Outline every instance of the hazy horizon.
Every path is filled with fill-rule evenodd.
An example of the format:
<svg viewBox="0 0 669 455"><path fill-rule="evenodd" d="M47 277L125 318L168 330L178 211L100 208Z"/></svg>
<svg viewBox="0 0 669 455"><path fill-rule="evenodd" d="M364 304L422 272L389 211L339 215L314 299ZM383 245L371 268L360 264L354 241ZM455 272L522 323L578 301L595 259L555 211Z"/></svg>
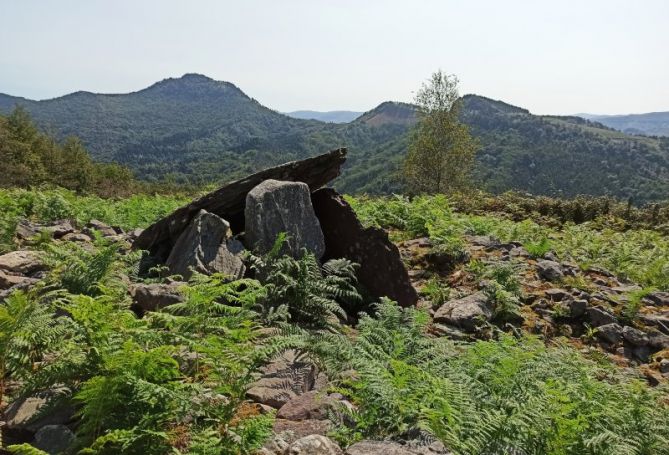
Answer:
<svg viewBox="0 0 669 455"><path fill-rule="evenodd" d="M637 4L621 1L576 1L531 3L518 0L503 3L491 1L457 2L417 1L408 6L400 1L341 2L295 1L280 2L170 1L114 2L68 0L55 3L1 1L4 19L0 37L6 45L0 56L0 92L32 99L50 99L80 90L101 93L125 93L140 90L162 79L194 73L233 83L264 105L281 112L303 110L326 111L368 111L385 100L411 102L415 90L438 68L460 77L462 94L474 93L525 108L536 114L589 114L616 115L669 111L669 59L667 55L669 2L654 0Z"/></svg>

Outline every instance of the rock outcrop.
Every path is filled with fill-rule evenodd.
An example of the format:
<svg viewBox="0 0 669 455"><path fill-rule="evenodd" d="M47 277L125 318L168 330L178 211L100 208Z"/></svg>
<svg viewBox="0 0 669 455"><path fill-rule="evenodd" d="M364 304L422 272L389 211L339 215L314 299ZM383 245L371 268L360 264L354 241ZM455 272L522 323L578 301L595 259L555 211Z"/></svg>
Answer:
<svg viewBox="0 0 669 455"><path fill-rule="evenodd" d="M316 215L320 221L325 239L325 259L338 258L346 258L360 265L357 275L359 281L375 298L386 296L405 307L415 305L418 299L417 293L411 284L407 271L402 262L398 248L389 240L386 231L371 227L366 229L358 219L350 205L334 189L324 188L312 193L312 201Z"/></svg>
<svg viewBox="0 0 669 455"><path fill-rule="evenodd" d="M284 182L270 179L263 182L252 189L246 196L245 217L245 240L248 247L262 255L270 251L280 233L287 233L287 240L283 245L281 253L290 255L296 258L301 257L303 248L312 253L320 260L325 250L323 234L319 221L315 214L312 204L308 185L301 182Z"/></svg>
<svg viewBox="0 0 669 455"><path fill-rule="evenodd" d="M147 250L162 261L166 260L172 248L181 234L200 211L205 210L218 216L230 222L234 233L238 233L244 231L244 209L248 192L263 181L270 179L286 181L298 181L306 183L312 191L321 187L339 175L341 166L344 162L346 157L346 149L342 148L308 159L288 163L262 171L225 185L219 189L195 200L145 229L133 243L134 248Z"/></svg>

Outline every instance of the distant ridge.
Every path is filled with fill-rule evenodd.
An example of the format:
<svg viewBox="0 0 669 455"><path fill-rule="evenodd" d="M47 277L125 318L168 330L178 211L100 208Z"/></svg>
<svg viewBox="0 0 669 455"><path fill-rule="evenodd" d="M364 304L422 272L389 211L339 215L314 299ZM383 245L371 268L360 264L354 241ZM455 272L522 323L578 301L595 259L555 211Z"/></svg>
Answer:
<svg viewBox="0 0 669 455"><path fill-rule="evenodd" d="M335 111L324 111L300 110L286 113L288 116L299 119L312 120L316 120L328 123L347 123L353 121L363 113L361 112L341 110Z"/></svg>
<svg viewBox="0 0 669 455"><path fill-rule="evenodd" d="M629 134L641 135L669 136L669 111L665 112L655 112L639 114L617 115L577 114L578 116L599 122L607 126Z"/></svg>
<svg viewBox="0 0 669 455"><path fill-rule="evenodd" d="M148 180L168 178L178 182L202 183L227 181L276 164L319 154L334 148L349 147L348 159L342 174L334 183L341 192L385 194L402 191L399 171L408 146L408 132L416 120L414 105L388 101L346 123L334 123L294 118L262 105L230 82L217 81L200 74L187 74L181 77L164 79L136 92L121 94L98 94L82 91L49 100L37 101L0 94L0 113L9 113L17 103L30 112L38 125L62 139L70 134L79 136L96 160L122 163L132 168L140 178ZM540 116L508 103L476 95L464 95L460 116L481 143L475 178L478 184L495 193L513 189L554 196L611 195L640 202L669 199L669 139L628 135L603 125L607 119L588 120L575 116Z"/></svg>

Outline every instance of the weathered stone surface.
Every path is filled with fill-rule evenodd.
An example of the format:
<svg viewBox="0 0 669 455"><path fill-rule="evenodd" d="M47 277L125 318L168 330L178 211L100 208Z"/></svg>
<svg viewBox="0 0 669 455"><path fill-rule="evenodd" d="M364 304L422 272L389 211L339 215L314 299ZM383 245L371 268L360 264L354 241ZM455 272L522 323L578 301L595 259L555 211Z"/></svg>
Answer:
<svg viewBox="0 0 669 455"><path fill-rule="evenodd" d="M320 259L325 251L324 239L320 223L314 212L311 200L309 188L305 183L273 180L266 180L255 187L247 194L245 210L245 242L250 249L263 254L270 251L280 233L286 233L288 237L286 242L283 246L282 253L297 257L301 257L303 248L313 253Z"/></svg>
<svg viewBox="0 0 669 455"><path fill-rule="evenodd" d="M545 296L550 300L556 302L561 301L568 297L569 295L568 291L564 289L556 288L552 288L545 291Z"/></svg>
<svg viewBox="0 0 669 455"><path fill-rule="evenodd" d="M596 333L597 337L607 342L612 344L616 344L622 341L623 331L623 327L616 323L611 323L599 326Z"/></svg>
<svg viewBox="0 0 669 455"><path fill-rule="evenodd" d="M569 309L571 318L578 318L582 317L585 313L587 308L587 301L580 299L569 299L566 304Z"/></svg>
<svg viewBox="0 0 669 455"><path fill-rule="evenodd" d="M651 304L659 306L669 306L669 292L656 291L649 294L643 300L651 303Z"/></svg>
<svg viewBox="0 0 669 455"><path fill-rule="evenodd" d="M0 256L0 270L21 274L28 275L45 269L44 265L38 252L32 251L28 251L18 250Z"/></svg>
<svg viewBox="0 0 669 455"><path fill-rule="evenodd" d="M631 344L637 346L645 346L649 344L649 339L647 335L642 331L635 328L629 326L625 326L622 331L622 335L625 340Z"/></svg>
<svg viewBox="0 0 669 455"><path fill-rule="evenodd" d="M408 444L403 445L397 442L389 441L379 441L363 440L352 445L346 450L346 455L445 455L451 453L438 441L428 445Z"/></svg>
<svg viewBox="0 0 669 455"><path fill-rule="evenodd" d="M325 239L326 249L324 259L339 258L346 258L361 265L356 274L360 283L376 298L386 296L395 301L401 306L406 307L415 305L418 299L418 294L412 285L397 248L389 239L384 230L373 228L364 228L347 202L334 190L326 188L316 191L311 195L316 215L320 221Z"/></svg>
<svg viewBox="0 0 669 455"><path fill-rule="evenodd" d="M253 383L246 393L247 397L255 402L273 407L279 409L298 395L293 391L293 385L290 378L272 377L264 377Z"/></svg>
<svg viewBox="0 0 669 455"><path fill-rule="evenodd" d="M554 261L548 260L539 260L537 263L537 270L540 277L548 281L558 281L564 278L564 273L560 264Z"/></svg>
<svg viewBox="0 0 669 455"><path fill-rule="evenodd" d="M88 235L83 233L79 233L73 232L74 233L69 233L63 236L62 239L63 241L78 242L91 242L93 239Z"/></svg>
<svg viewBox="0 0 669 455"><path fill-rule="evenodd" d="M40 223L36 223L26 220L20 220L15 231L15 238L21 241L31 240L43 232L48 232L51 237L57 239L61 238L67 234L75 231L75 228L70 220L59 220L44 224Z"/></svg>
<svg viewBox="0 0 669 455"><path fill-rule="evenodd" d="M666 335L669 335L669 311L664 313L654 314L639 314L638 318L642 323L646 325L655 326L658 330Z"/></svg>
<svg viewBox="0 0 669 455"><path fill-rule="evenodd" d="M328 420L318 420L312 419L296 421L277 418L274 422L273 429L275 433L287 432L288 431L294 434L298 438L314 434L326 435L331 428L331 422Z"/></svg>
<svg viewBox="0 0 669 455"><path fill-rule="evenodd" d="M446 303L439 308L434 315L434 321L453 325L472 332L482 321L486 321L491 319L493 313L485 293L478 292L460 299L452 300Z"/></svg>
<svg viewBox="0 0 669 455"><path fill-rule="evenodd" d="M262 377L250 385L246 396L259 403L268 405L278 409L295 397L316 388L318 371L315 365L307 359L299 357L295 350L288 350L268 364L261 368Z"/></svg>
<svg viewBox="0 0 669 455"><path fill-rule="evenodd" d="M654 349L659 350L669 349L669 335L661 333L655 332L647 334L648 338L648 345Z"/></svg>
<svg viewBox="0 0 669 455"><path fill-rule="evenodd" d="M313 434L299 439L292 443L286 451L286 455L340 455L343 453L337 444L325 436L316 434Z"/></svg>
<svg viewBox="0 0 669 455"><path fill-rule="evenodd" d="M90 235L94 235L94 232L98 232L104 237L108 237L115 236L118 234L122 234L122 230L110 226L98 220L94 219L88 222L84 228L83 232Z"/></svg>
<svg viewBox="0 0 669 455"><path fill-rule="evenodd" d="M202 210L197 215L186 230L182 232L167 260L166 264L172 274L179 274L185 279L189 279L192 274L192 269L200 273L209 274L218 272L228 276L232 279L237 279L243 276L245 269L241 256L244 249L240 242L230 238L231 232L228 223L220 217Z"/></svg>
<svg viewBox="0 0 669 455"><path fill-rule="evenodd" d="M6 428L9 430L22 430L29 431L34 433L46 425L56 425L65 424L72 420L74 415L74 411L71 407L62 405L51 407L46 414L41 414L48 402L48 396L30 397L16 400L9 406L5 412Z"/></svg>
<svg viewBox="0 0 669 455"><path fill-rule="evenodd" d="M15 286L22 286L31 284L36 282L37 280L33 278L26 277L22 275L14 274L1 270L0 271L0 290L4 290L9 289Z"/></svg>
<svg viewBox="0 0 669 455"><path fill-rule="evenodd" d="M315 390L307 392L292 399L280 408L277 414L277 418L291 420L305 420L314 419L319 420L326 419L328 410L336 400L333 399L324 393Z"/></svg>
<svg viewBox="0 0 669 455"><path fill-rule="evenodd" d="M235 234L244 231L244 211L247 193L260 183L268 179L273 179L285 181L300 181L306 183L312 191L321 187L339 175L341 166L344 162L346 157L346 148L341 148L325 154L303 160L287 163L280 166L268 169L225 185L219 189L193 201L157 222L142 232L133 244L134 248L147 250L153 255L164 261L177 239L200 210L205 210L229 221Z"/></svg>
<svg viewBox="0 0 669 455"><path fill-rule="evenodd" d="M35 435L33 446L52 455L56 455L62 453L73 442L75 437L72 431L67 426L58 424L60 425L47 425L39 429Z"/></svg>
<svg viewBox="0 0 669 455"><path fill-rule="evenodd" d="M176 303L182 302L184 298L178 291L179 287L185 283L174 282L167 284L152 283L148 284L140 283L132 285L129 290L135 304L142 312L149 311L154 311Z"/></svg>
<svg viewBox="0 0 669 455"><path fill-rule="evenodd" d="M615 316L608 311L600 307L589 307L586 311L587 316L589 321L592 326L596 327L617 322Z"/></svg>

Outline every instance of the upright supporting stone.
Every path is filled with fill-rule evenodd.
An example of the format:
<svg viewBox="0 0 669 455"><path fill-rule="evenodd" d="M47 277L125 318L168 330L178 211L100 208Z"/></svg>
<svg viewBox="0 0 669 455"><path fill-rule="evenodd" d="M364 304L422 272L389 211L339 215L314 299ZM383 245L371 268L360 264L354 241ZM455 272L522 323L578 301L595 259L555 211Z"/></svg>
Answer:
<svg viewBox="0 0 669 455"><path fill-rule="evenodd" d="M322 226L326 249L324 259L339 258L346 258L359 264L358 278L361 284L376 298L386 296L405 307L416 305L418 294L411 284L398 249L389 239L385 231L375 228L364 228L348 203L334 189L324 188L312 193L312 200L315 212Z"/></svg>
<svg viewBox="0 0 669 455"><path fill-rule="evenodd" d="M309 188L304 182L288 182L273 180L266 180L252 189L247 195L245 211L245 239L248 247L262 254L270 251L280 233L284 233L288 236L287 241L284 245L282 253L297 257L301 256L303 249L312 252L320 259L325 251L324 239L320 224L314 212L311 200Z"/></svg>
<svg viewBox="0 0 669 455"><path fill-rule="evenodd" d="M243 247L239 241L230 238L230 228L228 222L213 214L201 210L185 231L180 236L170 254L166 263L171 273L181 275L187 280L192 274L191 269L203 274L222 273L233 279L238 279L242 277L245 269L241 256Z"/></svg>

